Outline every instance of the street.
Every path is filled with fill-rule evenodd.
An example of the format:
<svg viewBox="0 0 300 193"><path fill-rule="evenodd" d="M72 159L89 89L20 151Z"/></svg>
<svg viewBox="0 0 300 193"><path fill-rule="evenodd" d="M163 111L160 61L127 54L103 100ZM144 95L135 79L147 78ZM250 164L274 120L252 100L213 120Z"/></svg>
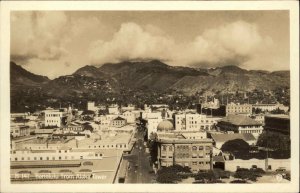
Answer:
<svg viewBox="0 0 300 193"><path fill-rule="evenodd" d="M150 154L146 152L146 148L144 144L144 142L143 131L139 130L138 131L136 136L137 140L130 155L123 156L125 157L123 158L129 161L129 167L126 178L125 183L154 183L155 181L155 175L151 166L150 167L149 158Z"/></svg>

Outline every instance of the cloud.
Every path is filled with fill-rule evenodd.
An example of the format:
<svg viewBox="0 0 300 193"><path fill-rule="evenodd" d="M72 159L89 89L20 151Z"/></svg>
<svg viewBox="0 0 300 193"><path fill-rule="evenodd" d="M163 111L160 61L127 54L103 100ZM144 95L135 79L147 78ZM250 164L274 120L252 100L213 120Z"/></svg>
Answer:
<svg viewBox="0 0 300 193"><path fill-rule="evenodd" d="M67 54L67 50L63 46L65 38L63 38L67 36L66 32L68 21L68 19L64 13L65 12L56 12L52 11L46 12L12 12L11 17L11 53L12 59L16 59L21 58L24 60L32 58L37 58L45 60L52 60L60 58L63 55Z"/></svg>
<svg viewBox="0 0 300 193"><path fill-rule="evenodd" d="M173 40L167 36L162 35L162 33L159 29L152 26L147 26L147 29L152 29L147 31L140 26L134 23L123 23L118 31L114 34L112 39L109 41L98 40L91 45L90 52L90 56L92 64L102 64L108 62L119 62L123 60L130 60L140 58L146 59L149 58L154 58L164 60L170 58L170 54L172 53L172 49L175 45Z"/></svg>
<svg viewBox="0 0 300 193"><path fill-rule="evenodd" d="M114 35L110 41L99 40L93 43L90 49L90 56L92 64L102 64L108 62L119 62L123 60L129 60L143 58L154 58L164 60L173 65L190 66L206 66L241 65L251 59L261 56L260 52L264 53L267 48L273 43L271 37L263 37L260 35L256 25L242 21L237 22L229 23L219 27L205 30L191 41L183 43L179 43L170 37L160 29L154 26L141 26L135 23L123 23L118 31Z"/></svg>

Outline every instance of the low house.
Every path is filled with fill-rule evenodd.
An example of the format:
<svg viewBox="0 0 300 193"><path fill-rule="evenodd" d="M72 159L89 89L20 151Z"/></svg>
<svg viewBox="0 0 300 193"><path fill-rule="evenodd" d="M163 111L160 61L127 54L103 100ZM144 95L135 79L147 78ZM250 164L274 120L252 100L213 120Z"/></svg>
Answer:
<svg viewBox="0 0 300 193"><path fill-rule="evenodd" d="M127 123L126 119L123 118L119 116L118 117L112 120L110 124L110 126L115 127L122 127L126 125Z"/></svg>

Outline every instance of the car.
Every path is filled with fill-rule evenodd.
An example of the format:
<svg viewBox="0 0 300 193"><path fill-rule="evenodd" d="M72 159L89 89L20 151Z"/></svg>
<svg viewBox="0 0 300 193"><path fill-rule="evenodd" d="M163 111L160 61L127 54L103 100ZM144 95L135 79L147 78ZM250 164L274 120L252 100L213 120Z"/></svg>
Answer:
<svg viewBox="0 0 300 193"><path fill-rule="evenodd" d="M277 172L286 172L286 169L283 167L281 167L275 170Z"/></svg>

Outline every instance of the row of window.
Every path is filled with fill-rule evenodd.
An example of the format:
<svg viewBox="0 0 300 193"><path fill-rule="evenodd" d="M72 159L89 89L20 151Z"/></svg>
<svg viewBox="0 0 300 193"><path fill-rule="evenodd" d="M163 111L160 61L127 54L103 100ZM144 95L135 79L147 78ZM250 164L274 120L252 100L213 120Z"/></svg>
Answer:
<svg viewBox="0 0 300 193"><path fill-rule="evenodd" d="M199 163L199 165L209 164L211 163L209 162L192 162L192 165L198 165L198 164Z"/></svg>
<svg viewBox="0 0 300 193"><path fill-rule="evenodd" d="M64 156L66 157L59 156L58 159L57 158L53 156L51 159L51 160L68 160L70 158L72 161L74 158L74 156ZM50 157L34 157L33 156L33 160L37 161L38 160L50 160ZM27 157L26 161L28 161L32 160L32 158L31 157ZM100 156L101 158L102 154L97 154L96 152L95 156L98 157ZM21 159L19 160L25 161L25 157L21 157ZM18 161L18 159L19 158L15 157L14 161ZM83 159L83 156L80 156L80 159Z"/></svg>
<svg viewBox="0 0 300 193"><path fill-rule="evenodd" d="M93 146L89 146L89 148L102 148L100 147L105 148L110 148L108 147L114 148L114 145L104 145L100 146L102 145L96 146L97 145ZM122 147L126 148L126 144L123 145L121 144L119 145L115 145L116 148L120 147L118 148L124 148Z"/></svg>
<svg viewBox="0 0 300 193"><path fill-rule="evenodd" d="M261 130L243 130L245 131L241 131L241 133L261 133Z"/></svg>
<svg viewBox="0 0 300 193"><path fill-rule="evenodd" d="M44 116L49 117L60 117L60 114L47 114Z"/></svg>

